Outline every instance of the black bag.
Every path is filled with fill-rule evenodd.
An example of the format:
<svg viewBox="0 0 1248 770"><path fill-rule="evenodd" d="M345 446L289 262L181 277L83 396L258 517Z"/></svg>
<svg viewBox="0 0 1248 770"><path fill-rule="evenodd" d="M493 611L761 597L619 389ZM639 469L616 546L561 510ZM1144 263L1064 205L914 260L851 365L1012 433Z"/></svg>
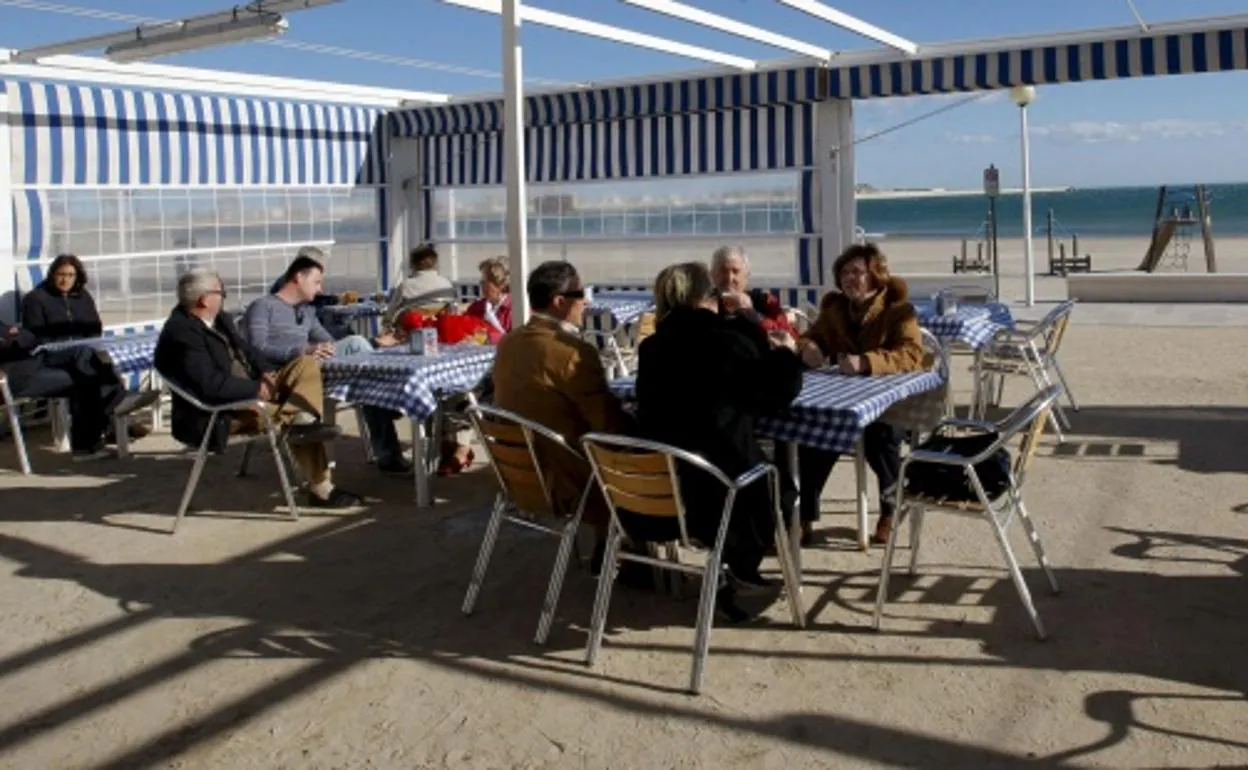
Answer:
<svg viewBox="0 0 1248 770"><path fill-rule="evenodd" d="M905 487L908 494L959 502L970 502L979 500L963 466L916 462L907 466ZM996 431L968 436L952 437L937 434L918 445L915 449L956 455L966 458L974 457L997 441L999 436ZM1008 491L1010 483L1011 456L1004 446L974 466L977 476L989 499L993 500Z"/></svg>

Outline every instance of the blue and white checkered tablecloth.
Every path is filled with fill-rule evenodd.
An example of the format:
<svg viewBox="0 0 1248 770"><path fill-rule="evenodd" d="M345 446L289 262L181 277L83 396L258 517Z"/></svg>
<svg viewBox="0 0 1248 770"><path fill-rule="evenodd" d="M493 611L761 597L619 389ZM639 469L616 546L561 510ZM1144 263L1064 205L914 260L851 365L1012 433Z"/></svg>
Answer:
<svg viewBox="0 0 1248 770"><path fill-rule="evenodd" d="M51 352L85 346L100 352L106 356L119 375L127 375L148 370L154 366L154 358L156 345L159 338L159 332L146 332L135 334L97 337L48 343L36 349L41 352Z"/></svg>
<svg viewBox="0 0 1248 770"><path fill-rule="evenodd" d="M866 427L880 417L890 406L912 396L939 388L944 383L939 373L929 372L871 377L850 377L830 369L805 372L801 393L784 413L758 420L758 434L781 441L792 441L801 445L844 453L852 452ZM635 399L635 378L618 378L608 385L624 401Z"/></svg>
<svg viewBox="0 0 1248 770"><path fill-rule="evenodd" d="M332 316L342 321L347 321L362 317L367 318L380 316L384 313L385 305L372 300L364 300L353 304L327 305L318 308L318 313L328 316Z"/></svg>
<svg viewBox="0 0 1248 770"><path fill-rule="evenodd" d="M442 347L437 355L413 355L401 347L380 350L364 355L329 359L321 362L326 396L337 400L385 408L400 412L414 419L426 419L436 411L440 395L465 392L477 386L492 368L495 352L494 346L486 345L462 344Z"/></svg>
<svg viewBox="0 0 1248 770"><path fill-rule="evenodd" d="M625 326L635 321L644 313L654 308L654 300L648 293L638 292L609 293L595 294L592 301L586 309L586 323L608 319L617 326ZM604 327L598 331L608 331Z"/></svg>
<svg viewBox="0 0 1248 770"><path fill-rule="evenodd" d="M913 302L921 325L944 342L960 342L977 350L987 345L1001 328L1013 328L1013 318L1007 305L997 302L978 304L960 304L954 313L942 316L937 313L933 302L920 300Z"/></svg>

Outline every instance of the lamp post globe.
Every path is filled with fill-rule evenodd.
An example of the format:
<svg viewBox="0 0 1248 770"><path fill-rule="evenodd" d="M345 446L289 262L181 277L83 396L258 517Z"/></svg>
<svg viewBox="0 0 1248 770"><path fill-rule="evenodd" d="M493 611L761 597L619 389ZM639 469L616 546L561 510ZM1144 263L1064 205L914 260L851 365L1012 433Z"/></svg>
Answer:
<svg viewBox="0 0 1248 770"><path fill-rule="evenodd" d="M1034 101L1036 96L1036 90L1034 86L1030 85L1019 85L1011 88L1010 93L1011 100L1020 107L1026 107Z"/></svg>

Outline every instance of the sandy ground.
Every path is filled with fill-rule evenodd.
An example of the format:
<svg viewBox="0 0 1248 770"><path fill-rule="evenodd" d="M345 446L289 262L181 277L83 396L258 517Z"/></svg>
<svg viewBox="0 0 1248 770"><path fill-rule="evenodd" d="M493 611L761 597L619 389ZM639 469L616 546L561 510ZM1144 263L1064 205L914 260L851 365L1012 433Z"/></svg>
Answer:
<svg viewBox="0 0 1248 770"><path fill-rule="evenodd" d="M919 575L895 581L881 634L868 627L881 554L850 549L852 473L839 467L826 494L828 545L806 552L805 594L811 625L795 631L779 603L756 625L715 628L703 696L686 696L695 603L617 587L607 642L594 670L581 663L594 584L583 569L572 569L548 648L531 643L555 544L505 530L475 616L465 619L459 609L485 523L492 482L480 471L436 483L437 508L414 510L409 481L376 477L353 438L339 444L340 482L379 500L363 512L280 518L273 467L257 460L252 478L234 479L238 450L210 464L193 515L175 538L165 534L190 464L165 434L142 440L133 460L75 464L38 447L33 478L17 475L9 441L0 449L0 767L24 768L998 767L1199 767L1248 765L1248 601L1248 453L1243 452L1248 420L1248 332L1241 328L1138 329L1077 324L1068 335L1063 361L1083 406L1067 445L1045 441L1025 490L1064 591L1050 596L1032 559L1022 561L1052 638L1034 639L986 525L971 519L929 516ZM1007 404L1027 395L1019 385L1006 390Z"/></svg>

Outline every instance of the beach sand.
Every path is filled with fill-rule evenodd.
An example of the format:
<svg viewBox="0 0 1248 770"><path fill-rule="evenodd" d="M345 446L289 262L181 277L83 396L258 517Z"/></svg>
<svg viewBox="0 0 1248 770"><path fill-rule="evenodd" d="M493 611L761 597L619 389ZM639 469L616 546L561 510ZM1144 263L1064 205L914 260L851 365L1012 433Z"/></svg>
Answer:
<svg viewBox="0 0 1248 770"><path fill-rule="evenodd" d="M505 528L473 618L459 610L484 528L494 485L483 469L435 483L436 509L414 510L409 479L381 478L364 465L358 439L343 439L337 450L339 483L379 499L365 511L281 518L273 465L259 452L250 479L234 478L239 449L209 462L193 514L175 538L165 534L191 464L164 433L136 442L133 460L75 464L44 449L46 430L31 431L36 477L18 475L10 441L0 446L0 768L124 768L963 767L1203 767L1246 762L1248 616L1243 599L1248 567L1247 332L1243 328L1147 329L1076 324L1066 337L1063 363L1083 407L1064 446L1045 439L1024 491L1064 592L1050 596L1019 530L1011 538L1052 638L1036 641L987 527L981 520L929 515L918 577L897 577L880 634L868 628L881 550L862 555L851 547L852 474L848 463L837 469L825 498L827 545L805 552L805 591L811 625L795 631L779 603L756 625L714 629L703 696L685 696L697 592L678 600L617 586L605 645L595 669L582 664L594 584L582 568L570 572L547 649L531 643L555 550L551 540ZM959 403L967 402L965 358L956 367ZM1016 404L1028 390L1012 384L1005 401Z"/></svg>

